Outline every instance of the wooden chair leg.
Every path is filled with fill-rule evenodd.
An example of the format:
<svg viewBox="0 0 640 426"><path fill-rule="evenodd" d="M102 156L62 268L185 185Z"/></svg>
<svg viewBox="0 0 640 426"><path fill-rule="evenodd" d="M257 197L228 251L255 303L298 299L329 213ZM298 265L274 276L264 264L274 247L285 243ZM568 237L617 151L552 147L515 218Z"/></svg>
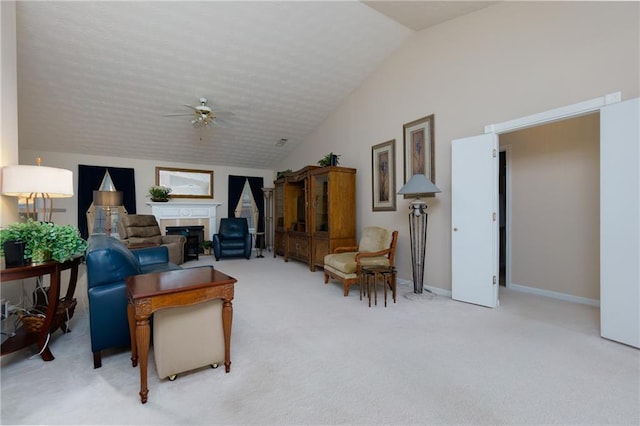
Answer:
<svg viewBox="0 0 640 426"><path fill-rule="evenodd" d="M327 284L328 284L329 278L329 276L327 272L325 272L324 275L324 283Z"/></svg>

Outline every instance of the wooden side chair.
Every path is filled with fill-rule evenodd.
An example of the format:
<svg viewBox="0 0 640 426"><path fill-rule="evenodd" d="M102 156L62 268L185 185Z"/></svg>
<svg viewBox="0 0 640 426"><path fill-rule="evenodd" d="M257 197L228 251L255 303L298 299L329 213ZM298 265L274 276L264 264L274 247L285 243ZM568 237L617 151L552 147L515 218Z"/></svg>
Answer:
<svg viewBox="0 0 640 426"><path fill-rule="evenodd" d="M324 261L324 281L326 285L331 277L342 282L344 287L344 297L348 296L351 285L360 283L360 268L363 266L394 266L394 257L398 234L398 230L390 231L384 228L372 226L364 228L360 241L358 246L348 247L339 247L335 249L333 253L325 256Z"/></svg>

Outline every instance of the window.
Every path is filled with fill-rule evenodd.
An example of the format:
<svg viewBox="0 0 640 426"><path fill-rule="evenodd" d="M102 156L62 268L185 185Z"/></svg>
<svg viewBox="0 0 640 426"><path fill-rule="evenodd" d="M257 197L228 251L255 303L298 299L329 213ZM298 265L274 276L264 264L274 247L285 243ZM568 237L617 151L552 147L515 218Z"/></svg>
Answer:
<svg viewBox="0 0 640 426"><path fill-rule="evenodd" d="M258 225L259 211L254 198L249 184L249 180L247 179L243 187L242 194L235 210L235 217L243 217L247 219L249 229L252 234L254 234Z"/></svg>

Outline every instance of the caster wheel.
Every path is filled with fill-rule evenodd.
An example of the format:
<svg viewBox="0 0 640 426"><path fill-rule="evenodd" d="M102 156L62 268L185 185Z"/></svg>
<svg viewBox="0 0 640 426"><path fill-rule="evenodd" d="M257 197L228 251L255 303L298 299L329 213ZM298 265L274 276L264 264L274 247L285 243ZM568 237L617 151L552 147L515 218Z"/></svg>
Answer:
<svg viewBox="0 0 640 426"><path fill-rule="evenodd" d="M215 364L211 364L211 368L215 369L218 368L218 363L213 363Z"/></svg>
<svg viewBox="0 0 640 426"><path fill-rule="evenodd" d="M171 375L168 376L169 381L175 381L175 380L177 377L177 375L175 374Z"/></svg>

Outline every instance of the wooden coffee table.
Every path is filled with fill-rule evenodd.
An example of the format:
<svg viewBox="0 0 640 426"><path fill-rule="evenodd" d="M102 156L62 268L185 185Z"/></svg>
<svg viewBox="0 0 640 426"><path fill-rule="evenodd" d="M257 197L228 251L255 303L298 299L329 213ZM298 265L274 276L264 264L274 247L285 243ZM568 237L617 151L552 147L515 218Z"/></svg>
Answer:
<svg viewBox="0 0 640 426"><path fill-rule="evenodd" d="M140 362L140 397L142 403L146 403L148 394L147 374L150 333L149 318L153 312L160 309L191 305L210 300L217 299L223 299L222 317L225 346L225 372L230 372L230 346L234 290L235 279L209 266L131 276L127 278L128 308L128 318L131 338L132 362L133 367L137 366L139 356Z"/></svg>

